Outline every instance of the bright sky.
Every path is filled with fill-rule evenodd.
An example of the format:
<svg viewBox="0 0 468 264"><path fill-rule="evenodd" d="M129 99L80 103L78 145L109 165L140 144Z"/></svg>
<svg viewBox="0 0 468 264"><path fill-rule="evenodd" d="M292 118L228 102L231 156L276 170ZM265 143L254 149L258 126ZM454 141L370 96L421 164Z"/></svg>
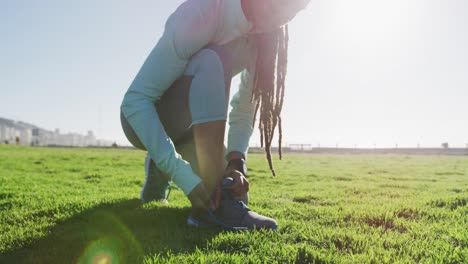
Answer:
<svg viewBox="0 0 468 264"><path fill-rule="evenodd" d="M357 147L415 146L438 147L444 141L453 146L465 147L468 141L468 0L312 0L307 10L299 15L290 25L290 58L285 105L283 111L284 143L307 143L324 146ZM113 139L120 143L127 143L120 126L119 108L123 95L146 57L159 38L166 18L182 1L145 0L135 1L107 0L53 1L5 0L0 5L0 117L30 122L48 129L60 128L62 132L85 132L92 129L100 138ZM254 145L259 141L256 133L250 142ZM237 89L238 81L237 77L233 83L233 90Z"/></svg>

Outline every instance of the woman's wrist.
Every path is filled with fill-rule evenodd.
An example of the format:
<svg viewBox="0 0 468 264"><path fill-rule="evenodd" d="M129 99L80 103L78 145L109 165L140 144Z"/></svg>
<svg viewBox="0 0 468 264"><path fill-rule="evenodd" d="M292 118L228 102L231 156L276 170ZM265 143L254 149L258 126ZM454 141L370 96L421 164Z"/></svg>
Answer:
<svg viewBox="0 0 468 264"><path fill-rule="evenodd" d="M228 162L235 159L244 159L245 161L245 158L243 154L241 152L233 151L234 152L230 152L227 156L227 160Z"/></svg>
<svg viewBox="0 0 468 264"><path fill-rule="evenodd" d="M228 164L225 171L225 174L228 175L234 171L238 171L242 173L245 176L247 176L247 168L244 155L242 153L238 152L232 152L228 154Z"/></svg>

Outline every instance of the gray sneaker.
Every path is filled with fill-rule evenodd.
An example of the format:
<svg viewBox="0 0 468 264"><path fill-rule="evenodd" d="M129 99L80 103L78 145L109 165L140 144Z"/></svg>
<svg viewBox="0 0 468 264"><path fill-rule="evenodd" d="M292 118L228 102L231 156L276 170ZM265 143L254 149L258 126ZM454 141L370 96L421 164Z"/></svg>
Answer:
<svg viewBox="0 0 468 264"><path fill-rule="evenodd" d="M243 202L235 200L229 195L227 191L223 191L223 196L219 207L215 212L210 211L195 213L192 212L187 221L188 225L196 227L219 227L223 229L235 231L261 229L269 229L276 230L278 226L277 222L273 219L259 214L250 210Z"/></svg>
<svg viewBox="0 0 468 264"><path fill-rule="evenodd" d="M157 168L148 153L145 160L145 182L140 195L141 200L145 203L153 201L159 201L164 203L168 203L167 199L169 195L171 183L163 173Z"/></svg>

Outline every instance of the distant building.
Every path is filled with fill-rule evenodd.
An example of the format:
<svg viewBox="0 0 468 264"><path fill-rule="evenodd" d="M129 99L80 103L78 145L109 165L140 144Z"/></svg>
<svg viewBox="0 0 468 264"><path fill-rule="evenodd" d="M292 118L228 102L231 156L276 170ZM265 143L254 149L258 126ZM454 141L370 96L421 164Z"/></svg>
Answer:
<svg viewBox="0 0 468 264"><path fill-rule="evenodd" d="M2 125L0 125L0 142L3 142L1 143L5 142L6 139L7 141L7 127Z"/></svg>
<svg viewBox="0 0 468 264"><path fill-rule="evenodd" d="M16 144L18 138L18 144L23 145L30 145L31 143L32 137L31 130L27 128L19 126L12 127L4 124L0 124L0 143L4 145L6 141L10 144Z"/></svg>
<svg viewBox="0 0 468 264"><path fill-rule="evenodd" d="M97 145L97 141L94 135L93 131L88 131L87 136L86 134L84 141L85 139L85 145L92 146L93 146Z"/></svg>
<svg viewBox="0 0 468 264"><path fill-rule="evenodd" d="M88 131L86 135L82 135L77 133L73 133L61 134L59 128L52 132L27 123L0 118L0 144L4 144L8 141L8 144L15 144L37 146L74 146L78 147L95 146L112 146L113 141L103 140L98 140L92 131Z"/></svg>
<svg viewBox="0 0 468 264"><path fill-rule="evenodd" d="M24 128L19 131L19 135L16 137L19 137L19 143L22 145L31 145L32 139L32 133L31 129Z"/></svg>

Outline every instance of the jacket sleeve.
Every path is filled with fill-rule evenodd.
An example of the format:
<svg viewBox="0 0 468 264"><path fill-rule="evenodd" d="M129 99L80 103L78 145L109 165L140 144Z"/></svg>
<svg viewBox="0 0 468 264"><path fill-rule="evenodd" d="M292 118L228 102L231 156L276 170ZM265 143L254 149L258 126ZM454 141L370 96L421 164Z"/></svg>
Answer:
<svg viewBox="0 0 468 264"><path fill-rule="evenodd" d="M233 96L231 103L232 109L229 115L229 120L228 143L227 154L234 151L242 153L246 158L247 155L250 138L253 132L253 122L255 107L255 103L251 101L253 82L253 75L249 70L245 69L241 75L241 80L238 93Z"/></svg>
<svg viewBox="0 0 468 264"><path fill-rule="evenodd" d="M172 141L167 135L156 111L154 104L171 85L177 79L182 75L189 60L194 54L209 44L224 44L247 33L250 28L250 23L246 20L241 7L240 0L187 0L179 6L177 10L168 18L163 35L144 63L124 97L121 107L122 112L145 147L158 168L165 173L188 195L201 180L193 171L189 163L184 160L176 151Z"/></svg>
<svg viewBox="0 0 468 264"><path fill-rule="evenodd" d="M163 35L144 63L125 95L121 107L123 113L139 138L148 151L150 156L158 168L165 173L188 195L201 180L193 171L189 163L182 159L175 149L173 143L164 130L154 104L171 85L175 80L181 76L191 56L209 43L216 29L217 17L213 10L204 5L197 4L198 1L186 1L168 18Z"/></svg>

